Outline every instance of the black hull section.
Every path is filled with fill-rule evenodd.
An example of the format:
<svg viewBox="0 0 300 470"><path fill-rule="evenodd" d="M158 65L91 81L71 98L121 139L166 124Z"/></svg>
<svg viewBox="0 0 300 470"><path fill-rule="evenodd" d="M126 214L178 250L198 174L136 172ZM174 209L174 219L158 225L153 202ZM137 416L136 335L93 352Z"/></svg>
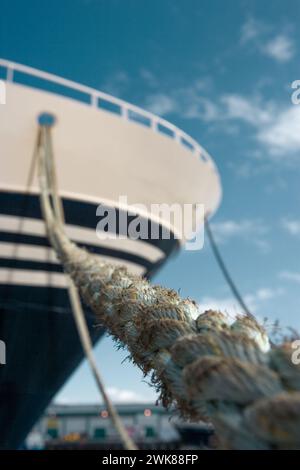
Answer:
<svg viewBox="0 0 300 470"><path fill-rule="evenodd" d="M1 339L6 345L6 365L0 365L0 449L15 449L19 447L34 424L55 395L83 358L83 354L69 304L68 295L66 289L53 289L46 287L38 287L14 286L0 286L0 325ZM95 319L87 309L86 316L94 344L102 335L104 331L95 326ZM54 297L56 305L50 306ZM47 309L44 302L48 299Z"/></svg>
<svg viewBox="0 0 300 470"><path fill-rule="evenodd" d="M0 339L6 343L6 365L0 365L0 448L16 448L21 445L25 437L51 400L82 360L83 354L71 311L67 290L61 287L59 282L54 283L51 275L57 275L64 278L62 267L58 261L52 262L42 259L18 257L18 248L50 248L49 242L44 234L38 231L37 225L28 230L24 230L18 225L12 228L9 224L10 218L19 222L41 222L39 195L0 189L0 216L4 217L0 231L0 246L4 254L0 256L0 273L6 273L0 282ZM130 262L142 268L146 277L151 277L180 245L172 232L169 239L157 239L137 240L136 250L130 252L125 249L102 246L95 233L97 222L96 212L98 205L94 203L65 198L63 204L66 217L66 225L70 228L79 227L93 232L92 244L88 244L84 239L76 242L95 255L103 255L119 263ZM95 318L87 308L85 311L92 339L94 344L104 332L95 327ZM158 251L159 257L155 260L147 258L148 254L143 248L143 242ZM128 236L128 228L123 234L122 227L116 226L116 233ZM5 255L5 248L12 244L16 250ZM21 281L14 280L14 274L23 276ZM135 217L125 211L123 215L131 219ZM159 234L163 233L163 227L159 225ZM30 278L35 275L35 279Z"/></svg>

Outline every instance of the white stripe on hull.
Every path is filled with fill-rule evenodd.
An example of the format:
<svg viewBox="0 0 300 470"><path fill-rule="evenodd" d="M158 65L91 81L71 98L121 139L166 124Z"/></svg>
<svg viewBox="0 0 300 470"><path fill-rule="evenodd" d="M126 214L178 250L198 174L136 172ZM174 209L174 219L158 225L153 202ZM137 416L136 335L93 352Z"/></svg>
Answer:
<svg viewBox="0 0 300 470"><path fill-rule="evenodd" d="M100 240L96 235L96 230L89 229L71 225L66 225L66 234L74 241L122 251L128 253L142 256L150 262L154 263L164 257L162 252L159 248L141 240L136 241L129 239L114 239ZM0 230L12 233L18 233L22 234L43 236L46 237L45 226L43 221L30 218L23 218L1 214L0 217Z"/></svg>
<svg viewBox="0 0 300 470"><path fill-rule="evenodd" d="M43 262L50 263L59 264L59 260L57 258L53 249L52 248L29 245L8 243L4 242L0 242L0 258ZM117 257L113 257L105 255L93 254L93 256L101 262L106 262L119 265L123 265L127 267L130 271L139 274L144 274L145 270L144 268L131 261L119 259Z"/></svg>
<svg viewBox="0 0 300 470"><path fill-rule="evenodd" d="M49 273L41 271L29 270L16 270L5 268L0 268L0 284L22 285L29 286L43 286L63 288L67 288L67 278L65 274L61 273Z"/></svg>
<svg viewBox="0 0 300 470"><path fill-rule="evenodd" d="M0 242L0 257L3 258L23 260L44 262L51 263L57 263L59 262L55 254L54 250L47 247L36 246L32 245L16 244L4 242Z"/></svg>
<svg viewBox="0 0 300 470"><path fill-rule="evenodd" d="M29 270L6 268L0 268L0 284L20 285L27 286L36 286L66 288L67 286L67 276L63 273L56 273L34 270ZM131 262L115 261L115 259L105 257L101 257L101 261L106 261L112 264L120 266L125 266L132 274L139 275L143 275L146 269Z"/></svg>

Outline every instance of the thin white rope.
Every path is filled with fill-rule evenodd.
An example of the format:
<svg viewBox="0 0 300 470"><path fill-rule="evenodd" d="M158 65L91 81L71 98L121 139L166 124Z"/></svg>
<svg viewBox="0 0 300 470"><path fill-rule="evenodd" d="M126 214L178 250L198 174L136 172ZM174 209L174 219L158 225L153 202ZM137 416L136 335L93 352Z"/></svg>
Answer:
<svg viewBox="0 0 300 470"><path fill-rule="evenodd" d="M84 353L96 382L98 388L106 406L110 417L120 437L124 447L128 450L137 450L136 445L128 434L118 414L116 409L108 396L93 354L93 348L77 288L69 275L67 275L68 281L68 290L74 318ZM50 133L51 129L47 126L41 126L39 131L40 135L38 152L39 156L38 162L39 166L39 176L43 186L47 179L51 193L46 194L46 190L42 192L42 208L45 221L49 220L49 210L50 204L49 197L52 200L54 217L52 223L63 226L64 222L64 211L61 199L58 193L56 171ZM50 231L48 226L48 232Z"/></svg>

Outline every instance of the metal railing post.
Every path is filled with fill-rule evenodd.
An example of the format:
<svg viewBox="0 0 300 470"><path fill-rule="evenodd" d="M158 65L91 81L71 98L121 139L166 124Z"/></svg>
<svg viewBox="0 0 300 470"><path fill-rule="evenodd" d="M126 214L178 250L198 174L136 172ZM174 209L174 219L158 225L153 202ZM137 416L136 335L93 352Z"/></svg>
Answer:
<svg viewBox="0 0 300 470"><path fill-rule="evenodd" d="M14 69L13 68L11 65L8 65L7 68L7 73L6 78L7 82L13 82Z"/></svg>
<svg viewBox="0 0 300 470"><path fill-rule="evenodd" d="M168 129L173 133L174 140L183 146L182 138L191 145L191 151L197 156L204 154L206 162L214 166L213 161L204 149L195 141L183 131L170 123L164 119L127 102L108 94L64 78L26 66L8 61L0 58L0 66L6 68L6 78L7 82L14 82L14 72L16 71L31 77L37 77L43 80L58 84L73 90L76 90L88 95L90 102L90 106L97 108L101 99L115 105L119 106L121 111L120 115L124 119L132 121L131 120L128 115L130 110L134 113L140 114L150 120L150 128L156 132L159 132L159 125Z"/></svg>

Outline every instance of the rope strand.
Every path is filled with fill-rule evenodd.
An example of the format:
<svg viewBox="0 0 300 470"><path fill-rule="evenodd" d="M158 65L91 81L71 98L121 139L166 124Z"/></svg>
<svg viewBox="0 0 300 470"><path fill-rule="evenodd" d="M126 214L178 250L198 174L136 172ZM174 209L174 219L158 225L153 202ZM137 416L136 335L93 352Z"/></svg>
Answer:
<svg viewBox="0 0 300 470"><path fill-rule="evenodd" d="M128 434L115 408L107 394L98 368L93 353L93 348L77 288L71 278L68 275L68 290L74 318L84 352L97 385L105 403L110 417L126 450L137 450L136 446ZM54 162L54 158L51 145L50 128L46 126L42 126L39 131L40 138L38 139L40 144L38 148L39 154L39 171L40 179L49 186L47 193L50 196L53 203L53 211L51 217L52 223L62 227L64 223L64 212L62 202L57 189L57 181ZM44 217L47 221L47 215L51 210L49 200L46 202L46 192L45 190L42 206Z"/></svg>
<svg viewBox="0 0 300 470"><path fill-rule="evenodd" d="M292 363L291 358L293 350L291 343L285 343L280 346L271 348L265 331L253 316L240 316L230 325L226 316L220 312L210 311L202 312L200 307L191 299L182 299L172 290L150 285L147 281L131 274L124 268L99 262L95 257L69 240L62 225L56 222L48 197L51 192L42 166L40 173L41 201L51 243L66 272L70 275L84 300L93 310L97 318L120 344L128 348L131 358L145 374L152 374L152 382L156 387L164 407L174 406L184 418L194 421L206 419L213 423L222 448L247 449L300 448L300 367Z"/></svg>

